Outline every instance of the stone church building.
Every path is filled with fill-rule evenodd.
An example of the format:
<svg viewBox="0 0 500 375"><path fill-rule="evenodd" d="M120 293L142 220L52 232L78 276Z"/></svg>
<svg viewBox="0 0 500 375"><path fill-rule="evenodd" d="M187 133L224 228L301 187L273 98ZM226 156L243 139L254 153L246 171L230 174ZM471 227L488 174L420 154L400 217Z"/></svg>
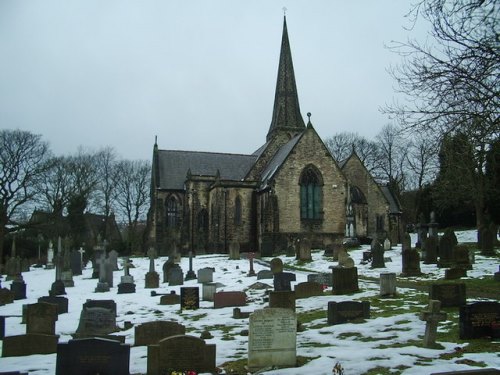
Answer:
<svg viewBox="0 0 500 375"><path fill-rule="evenodd" d="M195 253L214 252L228 252L230 246L239 245L241 251L254 251L266 256L287 250L306 238L315 249L340 243L347 237L369 239L376 235L381 238L389 237L393 243L399 242L401 209L398 202L387 188L376 183L355 153L341 163L335 160L313 127L308 113L307 125L301 115L285 18L284 23L272 119L264 144L251 155L190 151L160 150L155 140L153 152L151 202L149 217L149 242L161 254L170 254L175 247L184 253L192 249Z"/></svg>

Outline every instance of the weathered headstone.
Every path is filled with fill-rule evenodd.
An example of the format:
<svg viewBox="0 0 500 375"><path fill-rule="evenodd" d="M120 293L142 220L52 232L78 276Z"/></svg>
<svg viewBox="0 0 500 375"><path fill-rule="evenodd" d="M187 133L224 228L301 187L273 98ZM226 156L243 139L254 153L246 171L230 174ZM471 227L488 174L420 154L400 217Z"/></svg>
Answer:
<svg viewBox="0 0 500 375"><path fill-rule="evenodd" d="M57 306L49 303L41 302L27 305L27 319L26 334L38 334L55 335L55 323L58 319Z"/></svg>
<svg viewBox="0 0 500 375"><path fill-rule="evenodd" d="M249 264L249 271L247 276L251 277L256 275L254 268L254 263L255 253L251 252L248 254Z"/></svg>
<svg viewBox="0 0 500 375"><path fill-rule="evenodd" d="M350 321L358 319L370 319L370 303L367 301L358 302L356 301L349 301L337 302L330 301L328 304L327 320L329 325L341 324Z"/></svg>
<svg viewBox="0 0 500 375"><path fill-rule="evenodd" d="M436 346L436 338L438 322L446 320L447 314L440 311L441 305L440 301L431 299L429 302L429 306L427 311L422 312L420 315L420 320L426 321L426 326L424 338L423 342L423 346L427 348L432 348Z"/></svg>
<svg viewBox="0 0 500 375"><path fill-rule="evenodd" d="M246 306L246 295L244 292L234 291L228 291L226 292L216 292L214 295L214 308L231 307Z"/></svg>
<svg viewBox="0 0 500 375"><path fill-rule="evenodd" d="M213 277L214 269L212 268L206 267L208 268L203 268L198 270L197 275L198 283L209 283L213 282Z"/></svg>
<svg viewBox="0 0 500 375"><path fill-rule="evenodd" d="M469 252L469 248L465 245L460 245L460 244L455 246L454 251L454 268L461 268L467 270L471 270L472 266L470 262Z"/></svg>
<svg viewBox="0 0 500 375"><path fill-rule="evenodd" d="M38 302L40 302L49 303L57 306L57 313L59 314L63 314L68 312L68 299L64 297L60 296L44 296L38 298Z"/></svg>
<svg viewBox="0 0 500 375"><path fill-rule="evenodd" d="M202 285L202 299L205 301L214 301L214 294L216 293L217 285L216 283L206 283Z"/></svg>
<svg viewBox="0 0 500 375"><path fill-rule="evenodd" d="M424 264L437 264L437 255L438 241L437 237L432 236L432 237L427 238L422 248L423 250L423 254L425 254L424 259Z"/></svg>
<svg viewBox="0 0 500 375"><path fill-rule="evenodd" d="M372 241L371 245L371 249L372 259L371 268L383 268L385 267L384 256L384 250L381 245L377 238L375 237Z"/></svg>
<svg viewBox="0 0 500 375"><path fill-rule="evenodd" d="M269 291L269 308L283 308L290 309L295 312L296 304L295 305L296 300L295 291Z"/></svg>
<svg viewBox="0 0 500 375"><path fill-rule="evenodd" d="M113 276L114 271L114 267L109 258L105 260L106 277L106 281L107 283L110 288L114 286L114 274Z"/></svg>
<svg viewBox="0 0 500 375"><path fill-rule="evenodd" d="M333 285L332 289L332 293L337 295L353 293L359 291L358 282L358 275L356 267L349 268L337 267L333 267L332 270Z"/></svg>
<svg viewBox="0 0 500 375"><path fill-rule="evenodd" d="M307 281L320 283L321 284L325 286L332 287L333 285L333 280L332 273L328 273L324 272L326 273L311 274L307 275Z"/></svg>
<svg viewBox="0 0 500 375"><path fill-rule="evenodd" d="M99 281L95 290L95 292L106 292L110 290L110 287L108 283L108 277L106 271L107 271L106 262L106 257L105 252L102 252L100 258L96 260L96 262L99 267Z"/></svg>
<svg viewBox="0 0 500 375"><path fill-rule="evenodd" d="M411 237L409 233L404 233L402 241L402 252L409 250L411 250Z"/></svg>
<svg viewBox="0 0 500 375"><path fill-rule="evenodd" d="M449 267L453 265L454 261L454 249L458 242L456 236L454 232L451 228L447 228L442 235L439 240L439 250L438 252L439 256L438 267Z"/></svg>
<svg viewBox="0 0 500 375"><path fill-rule="evenodd" d="M284 272L277 272L279 273L274 273L274 278L273 282L275 291L291 291L291 281L296 281L296 276L294 273Z"/></svg>
<svg viewBox="0 0 500 375"><path fill-rule="evenodd" d="M79 325L74 337L104 336L117 331L118 329L116 325L116 304L111 304L115 301L103 301L89 300L84 304L81 312Z"/></svg>
<svg viewBox="0 0 500 375"><path fill-rule="evenodd" d="M308 239L302 239L302 240L298 242L298 252L296 258L297 260L304 261L310 261L312 260L311 249L311 241Z"/></svg>
<svg viewBox="0 0 500 375"><path fill-rule="evenodd" d="M482 230L480 227L481 233L481 254L485 256L490 256L495 255L494 245L496 238L496 231L493 230L494 226L487 226L487 225L482 227Z"/></svg>
<svg viewBox="0 0 500 375"><path fill-rule="evenodd" d="M161 340L156 344L148 346L147 359L147 375L161 375L169 373L173 370L183 372L192 371L196 373L215 373L216 346L213 344L206 344L204 340L193 336L185 335L176 335Z"/></svg>
<svg viewBox="0 0 500 375"><path fill-rule="evenodd" d="M195 310L199 308L199 288L197 287L182 287L180 288L181 296L181 310Z"/></svg>
<svg viewBox="0 0 500 375"><path fill-rule="evenodd" d="M463 268L452 268L450 269L446 269L445 272L445 279L448 280L454 280L459 279L463 277L467 277L467 270Z"/></svg>
<svg viewBox="0 0 500 375"><path fill-rule="evenodd" d="M186 330L184 325L171 321L154 321L141 324L135 327L135 346L144 346L156 344L161 340L165 338L177 335L184 335Z"/></svg>
<svg viewBox="0 0 500 375"><path fill-rule="evenodd" d="M180 304L180 297L175 291L171 291L169 294L163 295L160 298L160 305L175 305Z"/></svg>
<svg viewBox="0 0 500 375"><path fill-rule="evenodd" d="M186 274L185 280L187 281L196 279L196 275L193 269L193 252L191 251L189 251L189 269L187 273Z"/></svg>
<svg viewBox="0 0 500 375"><path fill-rule="evenodd" d="M248 369L253 372L263 368L274 367L296 367L296 349L297 319L295 313L289 309L269 308L270 309L257 310L250 315L249 322L248 357Z"/></svg>
<svg viewBox="0 0 500 375"><path fill-rule="evenodd" d="M0 291L0 306L8 304L13 302L14 300L14 293L8 289L6 288L1 288Z"/></svg>
<svg viewBox="0 0 500 375"><path fill-rule="evenodd" d="M118 284L118 294L135 293L135 291L136 285L135 285L133 276L130 275L129 271L130 265L131 267L130 259L126 258L123 265L124 273L124 274L121 278L120 284Z"/></svg>
<svg viewBox="0 0 500 375"><path fill-rule="evenodd" d="M72 275L82 275L82 259L81 255L78 251L74 250L70 252L70 264Z"/></svg>
<svg viewBox="0 0 500 375"><path fill-rule="evenodd" d="M396 294L396 273L381 273L380 276L380 296L395 296Z"/></svg>
<svg viewBox="0 0 500 375"><path fill-rule="evenodd" d="M239 242L235 241L232 241L229 245L229 259L232 260L239 260L240 258L240 246Z"/></svg>
<svg viewBox="0 0 500 375"><path fill-rule="evenodd" d="M45 267L47 269L53 269L54 267L53 261L54 259L54 251L52 241L49 242L49 247L47 251L47 263Z"/></svg>
<svg viewBox="0 0 500 375"><path fill-rule="evenodd" d="M391 250L391 242L389 238L385 238L383 246L385 252L386 251Z"/></svg>
<svg viewBox="0 0 500 375"><path fill-rule="evenodd" d="M306 282L298 283L295 287L295 296L297 299L313 297L314 296L319 296L323 295L323 285L319 283L315 282L308 282L310 281Z"/></svg>
<svg viewBox="0 0 500 375"><path fill-rule="evenodd" d="M234 308L233 309L233 318L236 319L245 319L249 318L249 317L251 313L249 312L245 312L241 311L241 309L237 307L236 307Z"/></svg>
<svg viewBox="0 0 500 375"><path fill-rule="evenodd" d="M173 286L182 285L184 284L184 276L183 272L181 268L178 264L174 264L169 270L168 279L169 286Z"/></svg>
<svg viewBox="0 0 500 375"><path fill-rule="evenodd" d="M70 340L66 343L57 344L56 375L64 375L68 374L75 375L102 374L112 374L129 375L130 355L130 345L120 343L116 341L102 338L85 338Z"/></svg>
<svg viewBox="0 0 500 375"><path fill-rule="evenodd" d="M108 259L111 265L112 269L112 271L116 271L119 270L118 265L118 252L115 250L111 250L108 255Z"/></svg>
<svg viewBox="0 0 500 375"><path fill-rule="evenodd" d="M407 277L418 276L422 275L420 268L420 255L416 249L406 250L402 251L402 276Z"/></svg>
<svg viewBox="0 0 500 375"><path fill-rule="evenodd" d="M3 338L2 351L2 357L23 356L27 356L35 354L49 354L57 352L58 335L32 334L27 334L25 335L7 336Z"/></svg>
<svg viewBox="0 0 500 375"><path fill-rule="evenodd" d="M147 253L150 263L149 268L149 272L146 273L145 278L145 288L149 289L154 288L158 288L159 286L159 275L155 270L155 268L154 261L157 255L155 250L154 248L150 248Z"/></svg>
<svg viewBox="0 0 500 375"><path fill-rule="evenodd" d="M452 283L446 284L440 283L435 284L431 284L429 287L429 300L436 300L440 301L442 307L458 307L466 304L466 285L462 283L458 284Z"/></svg>
<svg viewBox="0 0 500 375"><path fill-rule="evenodd" d="M165 262L163 265L162 269L163 271L163 283L169 282L168 281L168 276L171 268L174 267L175 263L173 257L169 257Z"/></svg>
<svg viewBox="0 0 500 375"><path fill-rule="evenodd" d="M462 340L488 337L496 339L500 339L500 302L486 301L484 302L477 302L465 305L460 307L459 320L459 336Z"/></svg>
<svg viewBox="0 0 500 375"><path fill-rule="evenodd" d="M257 280L264 279L273 279L273 275L272 271L268 270L262 270L257 273Z"/></svg>

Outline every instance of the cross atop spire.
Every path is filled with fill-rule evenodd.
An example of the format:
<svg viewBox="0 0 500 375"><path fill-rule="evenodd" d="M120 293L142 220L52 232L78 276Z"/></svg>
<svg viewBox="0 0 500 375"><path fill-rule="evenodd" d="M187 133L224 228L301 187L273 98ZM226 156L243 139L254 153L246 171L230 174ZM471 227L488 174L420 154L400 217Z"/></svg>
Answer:
<svg viewBox="0 0 500 375"><path fill-rule="evenodd" d="M267 140L271 139L277 131L282 130L294 132L303 130L305 127L304 121L301 115L295 79L291 51L288 36L286 20L286 14L284 17L283 30L277 80L272 120L267 136Z"/></svg>

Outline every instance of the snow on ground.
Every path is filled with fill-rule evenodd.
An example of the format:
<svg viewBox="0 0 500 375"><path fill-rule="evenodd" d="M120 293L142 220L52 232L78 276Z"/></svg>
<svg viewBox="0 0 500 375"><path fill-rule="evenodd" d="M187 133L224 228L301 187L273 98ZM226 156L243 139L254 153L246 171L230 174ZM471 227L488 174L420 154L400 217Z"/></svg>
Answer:
<svg viewBox="0 0 500 375"><path fill-rule="evenodd" d="M400 368L404 375L478 368L451 360L438 359L441 354L453 352L458 344L451 342L440 342L444 349L427 349L419 346L426 324L420 320L417 313L408 310L417 307L422 311L426 306L413 301L409 297L424 293L411 289L398 289L398 293L407 297L408 301L400 308L401 314L389 317L375 317L363 323L350 323L331 326L326 325L326 312L328 301L361 300L378 295L379 287L377 283L359 280L360 292L349 296L334 296L327 293L323 296L297 300L297 313L323 311L325 316L304 324L305 330L297 334L297 355L315 358L302 367L266 371L267 374L331 374L333 366L338 362L343 366L345 375L361 374L376 367ZM248 329L248 319L232 319L232 307L213 309L213 302L200 301L200 310L179 312L178 306L159 305L159 296L151 297L151 289L144 289L145 282L144 277L149 268L149 260L145 258L133 258L135 267L129 271L135 279L137 293L133 294L117 294L117 285L123 272L114 272L114 288L104 293L94 293L97 279L91 279L92 268L86 268L81 276L74 276L75 287L66 289L70 312L60 315L56 325L56 334L60 335L59 342L67 342L77 328L83 303L88 299L115 299L117 306L117 323L122 329L126 320L135 325L154 320L173 320L186 326L187 334L198 336L207 327L214 337L206 341L217 345L216 365L247 356L248 337L239 333ZM192 265L195 270L207 267L215 267L214 281L223 284L217 291L243 291L247 293L248 304L241 311L251 311L265 307L264 290L253 290L248 287L256 282L256 277L248 277L249 262L245 259L229 261L226 255L198 255ZM9 316L6 320L6 336L25 334L26 325L21 324L22 305L37 302L38 297L47 295L55 276L55 270L33 269L23 275L27 288L27 298L0 307L0 315ZM27 371L34 375L51 375L55 373L56 354L0 358L0 371ZM401 248L398 244L384 255L392 259L383 269L371 269L369 264L365 265L360 264L363 251L368 251L369 245L349 252L355 262L360 276L378 277L381 272L401 273ZM280 256L286 265L305 267L309 271L295 271L298 283L307 281L307 275L314 272L331 272L329 267L336 264L322 256L323 251L313 251L313 262L298 265L294 257ZM478 278L498 271L498 259L486 258L477 254L474 269L468 272L468 278ZM147 348L131 346L130 374L146 374ZM467 353L462 359L484 363L489 367L500 368L500 357L498 353ZM443 278L444 270L432 265L421 264L422 271L427 274L426 280ZM475 231L458 232L459 242L473 242L476 235ZM126 337L126 343L134 345L134 328L116 333ZM269 268L267 264L271 258L267 258L254 262L255 272ZM174 289L180 295L180 286L170 287L166 284L160 284L159 293L168 293ZM166 258L162 257L155 260L155 267L162 281L162 266ZM188 258L182 258L181 266L185 274L189 268ZM196 280L185 281L184 286L201 286ZM233 340L222 339L229 327ZM372 315L376 316L378 308L372 305ZM3 280L2 287L10 288L10 283ZM273 280L258 280L271 286ZM446 326L449 321L440 323L440 329ZM384 345L400 344L386 349Z"/></svg>

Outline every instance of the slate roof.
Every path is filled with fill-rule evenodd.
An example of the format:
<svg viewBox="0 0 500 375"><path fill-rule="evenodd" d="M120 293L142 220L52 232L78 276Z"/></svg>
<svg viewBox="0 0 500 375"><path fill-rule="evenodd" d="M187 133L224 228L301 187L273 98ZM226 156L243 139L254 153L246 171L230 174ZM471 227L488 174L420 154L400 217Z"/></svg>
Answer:
<svg viewBox="0 0 500 375"><path fill-rule="evenodd" d="M165 189L175 189L180 190L184 189L184 184L188 170L191 170L191 175L215 176L219 170L221 179L236 180L243 180L246 174L258 158L254 155L248 155L204 152L190 151L166 150L158 150L158 167L159 175L158 188Z"/></svg>
<svg viewBox="0 0 500 375"><path fill-rule="evenodd" d="M401 214L402 212L400 204L393 194L389 187L381 185L380 188L386 199L389 204L389 210L391 214Z"/></svg>

